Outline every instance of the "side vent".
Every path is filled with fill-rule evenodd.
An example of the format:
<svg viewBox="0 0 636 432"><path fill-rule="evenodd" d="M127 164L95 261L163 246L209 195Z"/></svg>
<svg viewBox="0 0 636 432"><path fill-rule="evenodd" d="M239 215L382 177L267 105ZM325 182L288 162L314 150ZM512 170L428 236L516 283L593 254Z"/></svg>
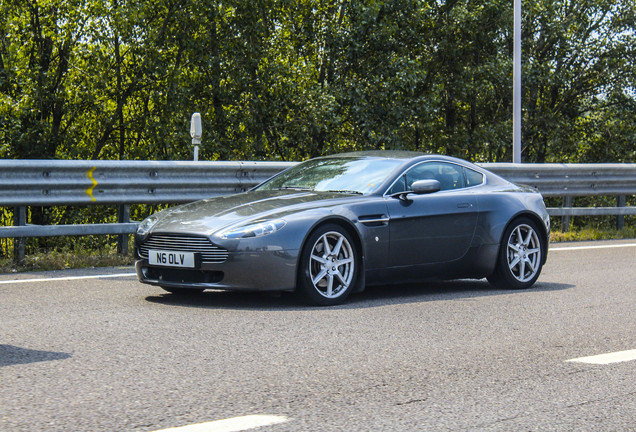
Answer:
<svg viewBox="0 0 636 432"><path fill-rule="evenodd" d="M358 218L359 222L369 227L375 227L386 226L391 218L383 214L376 214L374 215L365 215Z"/></svg>

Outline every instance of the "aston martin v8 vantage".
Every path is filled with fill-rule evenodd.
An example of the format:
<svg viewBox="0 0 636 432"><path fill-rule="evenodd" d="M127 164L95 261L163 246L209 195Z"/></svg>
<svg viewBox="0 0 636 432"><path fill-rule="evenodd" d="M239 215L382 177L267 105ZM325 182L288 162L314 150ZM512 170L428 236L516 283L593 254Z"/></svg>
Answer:
<svg viewBox="0 0 636 432"><path fill-rule="evenodd" d="M135 236L136 269L139 280L174 293L200 292L206 289L294 291L307 303L321 305L342 303L351 293L361 291L369 284L387 285L431 279L486 278L497 288L524 289L535 283L547 258L550 222L541 194L532 188L516 185L474 164L451 157L404 152L366 152L343 154L312 159L289 168L245 193L207 199L166 209L147 218L140 224Z"/></svg>

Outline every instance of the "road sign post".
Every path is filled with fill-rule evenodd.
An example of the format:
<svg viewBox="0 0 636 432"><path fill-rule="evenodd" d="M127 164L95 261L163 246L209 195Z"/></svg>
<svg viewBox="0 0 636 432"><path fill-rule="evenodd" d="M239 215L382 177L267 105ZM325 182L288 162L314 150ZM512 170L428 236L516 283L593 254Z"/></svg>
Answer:
<svg viewBox="0 0 636 432"><path fill-rule="evenodd" d="M201 117L200 113L193 113L191 119L191 125L190 132L192 139L192 143L194 146L194 161L198 161L198 157L199 145L201 144L202 128Z"/></svg>

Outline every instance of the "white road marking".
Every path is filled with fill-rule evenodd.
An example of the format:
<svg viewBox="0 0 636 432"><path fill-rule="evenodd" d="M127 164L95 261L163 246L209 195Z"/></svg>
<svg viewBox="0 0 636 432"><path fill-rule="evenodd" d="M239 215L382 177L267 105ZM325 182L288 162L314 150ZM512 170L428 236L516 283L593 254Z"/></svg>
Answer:
<svg viewBox="0 0 636 432"><path fill-rule="evenodd" d="M248 415L245 416L184 426L159 430L153 432L236 432L287 422L289 419L283 416L265 415Z"/></svg>
<svg viewBox="0 0 636 432"><path fill-rule="evenodd" d="M549 252L557 251L561 251L582 250L594 249L615 248L636 247L636 243L632 243L628 244L605 245L583 246L561 247L553 248L555 247L550 247Z"/></svg>
<svg viewBox="0 0 636 432"><path fill-rule="evenodd" d="M0 284L25 283L45 282L90 279L115 278L120 277L127 277L136 276L136 273L126 273L122 274L108 274L83 276L48 278L19 279L11 280L0 280ZM636 243L629 243L627 244L605 245L582 246L562 247L550 247L549 252L560 251L584 250L593 249L616 248L636 247Z"/></svg>
<svg viewBox="0 0 636 432"><path fill-rule="evenodd" d="M624 362L636 360L636 349L634 350L630 350L618 352L604 354L567 360L567 362L576 362L594 364L605 365L613 363Z"/></svg>
<svg viewBox="0 0 636 432"><path fill-rule="evenodd" d="M40 282L63 281L75 280L88 279L97 279L110 278L127 277L136 276L136 273L125 273L121 274L104 274L100 275L80 276L67 277L47 278L22 279L8 280L1 280L0 284L29 283Z"/></svg>

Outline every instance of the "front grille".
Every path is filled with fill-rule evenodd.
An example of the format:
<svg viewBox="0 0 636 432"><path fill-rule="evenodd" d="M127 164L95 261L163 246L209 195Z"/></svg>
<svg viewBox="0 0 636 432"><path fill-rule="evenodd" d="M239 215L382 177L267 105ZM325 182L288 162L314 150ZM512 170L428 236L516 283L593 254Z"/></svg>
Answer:
<svg viewBox="0 0 636 432"><path fill-rule="evenodd" d="M206 271L163 268L158 267L154 268L143 268L144 277L161 282L192 283L218 283L224 278L224 273L220 271L214 271L210 272Z"/></svg>
<svg viewBox="0 0 636 432"><path fill-rule="evenodd" d="M228 251L213 244L207 237L166 234L153 234L138 247L140 257L147 259L149 250L162 250L199 253L201 257L202 263L221 263L227 260L228 256Z"/></svg>

